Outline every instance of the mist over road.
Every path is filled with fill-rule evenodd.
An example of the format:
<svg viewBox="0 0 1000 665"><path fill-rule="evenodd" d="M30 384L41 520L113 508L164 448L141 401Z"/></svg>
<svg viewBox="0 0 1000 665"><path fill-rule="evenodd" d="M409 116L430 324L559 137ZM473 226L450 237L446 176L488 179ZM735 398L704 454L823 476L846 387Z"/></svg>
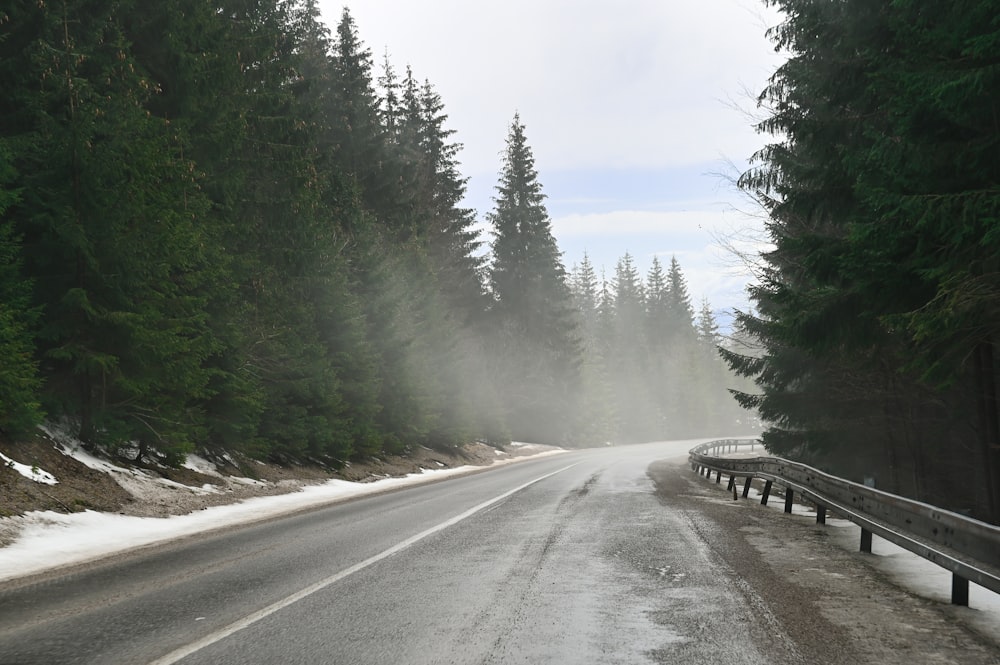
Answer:
<svg viewBox="0 0 1000 665"><path fill-rule="evenodd" d="M856 599L873 596L864 566L811 537L816 529L732 499L685 468L690 441L580 451L536 460L190 539L38 581L0 586L0 662L7 664L96 663L270 664L317 663L804 663L913 662L914 651L894 659L893 639L923 648L899 631L900 615L886 617L886 608L917 618L947 642L944 662L993 663L998 653L902 592L866 605ZM857 611L853 618L817 601L817 586L778 574L761 542L770 528L780 530L774 537L801 541L796 557L821 553L845 583L828 592Z"/></svg>

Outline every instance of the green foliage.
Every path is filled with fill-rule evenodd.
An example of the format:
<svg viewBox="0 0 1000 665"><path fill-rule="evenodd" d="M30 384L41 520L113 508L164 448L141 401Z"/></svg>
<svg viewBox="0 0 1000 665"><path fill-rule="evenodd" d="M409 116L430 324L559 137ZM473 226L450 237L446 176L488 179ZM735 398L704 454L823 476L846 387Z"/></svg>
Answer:
<svg viewBox="0 0 1000 665"><path fill-rule="evenodd" d="M10 165L10 154L0 142L0 358L4 358L0 366L0 430L9 435L26 432L41 419L39 399L41 384L33 354L31 330L38 314L30 308L30 284L21 277L21 247L12 225L6 220L5 211L18 201L18 191L8 188L8 183L15 179L16 175Z"/></svg>
<svg viewBox="0 0 1000 665"><path fill-rule="evenodd" d="M232 449L281 461L310 460L336 466L357 458L401 452L416 444L448 448L477 438L498 443L517 438L563 443L591 443L678 433L667 415L679 381L693 381L693 369L650 361L678 351L677 334L695 345L689 301L678 265L650 280L651 295L627 256L612 287L603 288L587 261L570 289L520 118L511 127L490 221L495 231L491 256L484 256L473 210L462 206L467 187L443 101L429 81L420 82L410 68L399 78L387 61L376 86L371 57L346 9L332 32L320 22L316 0L115 2L63 0L58 3L15 3L0 14L0 86L0 356L0 430L29 430L46 411L75 423L84 441L124 455L174 464L196 446L219 452ZM646 392L641 408L615 394L616 381ZM652 371L659 377L652 383L637 380Z"/></svg>
<svg viewBox="0 0 1000 665"><path fill-rule="evenodd" d="M980 514L1000 515L1000 456L994 451L998 430L992 346L1000 323L996 306L1000 255L997 234L1000 162L994 95L998 73L996 5L990 2L928 3L876 0L830 3L778 0L788 19L771 32L776 44L791 53L760 98L773 112L758 128L779 138L755 155L756 166L743 176L740 184L767 207L774 250L765 255L764 280L752 293L759 312L740 315L741 328L765 347L762 356L728 355L731 366L757 381L761 393L741 396L773 424L764 438L775 448L817 458L833 467L860 458L884 472L888 488L938 502L960 501ZM923 470L945 459L934 448L957 449L972 432L980 443L979 480L963 498L940 496L942 485Z"/></svg>
<svg viewBox="0 0 1000 665"><path fill-rule="evenodd" d="M35 85L10 87L21 108L7 129L23 197L10 214L24 239L25 268L35 281L35 303L43 307L38 330L39 347L48 384L47 401L79 418L84 439L114 445L131 438L168 449L185 450L201 432L201 414L196 402L205 395L208 377L200 363L212 350L199 290L208 278L203 236L196 221L206 208L183 152L183 143L167 124L147 114L143 106L156 89L129 54L118 14L82 2L65 4L61 13L37 8L34 16L22 16L13 28L25 47L5 73L26 80L33 78Z"/></svg>
<svg viewBox="0 0 1000 665"><path fill-rule="evenodd" d="M565 271L553 236L534 162L519 116L515 115L508 137L492 212L487 217L493 228L492 260L489 279L494 300L491 313L497 330L499 355L495 372L506 398L507 419L512 435L523 440L559 443L565 442L572 430L552 416L559 413L575 413L580 353Z"/></svg>
<svg viewBox="0 0 1000 665"><path fill-rule="evenodd" d="M632 257L626 253L617 263L614 279L598 285L588 258L574 269L572 285L574 299L580 311L582 345L585 351L581 375L583 409L578 420L582 438L588 443L648 441L751 430L748 415L730 399L727 390L741 385L737 378L727 371L715 348L721 343L710 308L704 303L696 331L686 284L678 262L672 259L668 274L655 256L644 282L638 273Z"/></svg>

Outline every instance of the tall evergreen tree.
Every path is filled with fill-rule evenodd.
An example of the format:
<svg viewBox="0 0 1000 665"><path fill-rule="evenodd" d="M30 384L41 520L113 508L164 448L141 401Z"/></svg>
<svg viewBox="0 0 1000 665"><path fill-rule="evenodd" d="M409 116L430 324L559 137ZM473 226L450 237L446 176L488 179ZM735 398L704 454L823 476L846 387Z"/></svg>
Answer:
<svg viewBox="0 0 1000 665"><path fill-rule="evenodd" d="M867 0L828 4L788 0L775 2L789 18L773 32L777 44L792 53L761 96L774 111L759 128L782 138L757 153L758 166L741 179L742 186L766 203L775 250L767 254L763 284L754 290L758 316L742 315L740 324L768 346L764 357L729 358L736 367L758 380L762 393L741 399L759 406L772 425L764 437L773 450L818 455L832 466L860 458L882 471L891 489L938 501L922 470L933 460L942 477L982 472L965 502L996 521L1000 512L1000 463L992 338L997 326L992 296L997 248L992 231L996 217L997 134L992 97L986 91L996 82L997 34L992 3L974 2L925 7L919 3ZM956 420L978 435L981 460L975 469L960 469L939 452L962 444Z"/></svg>
<svg viewBox="0 0 1000 665"><path fill-rule="evenodd" d="M574 420L577 424L575 438L579 445L603 444L618 436L614 424L615 398L608 371L608 351L602 331L601 314L601 286L589 256L585 253L581 261L571 272L570 286L577 315L577 323L582 349L579 390L579 410ZM610 290L607 294L610 302Z"/></svg>
<svg viewBox="0 0 1000 665"><path fill-rule="evenodd" d="M501 363L507 370L498 372L507 395L508 423L515 437L561 443L567 434L560 418L573 411L574 393L579 357L579 346L570 307L570 295L560 254L552 233L541 187L519 115L515 114L508 137L492 212L488 216L494 235L490 280L491 290L495 300L492 313L501 337Z"/></svg>
<svg viewBox="0 0 1000 665"><path fill-rule="evenodd" d="M11 110L2 133L10 140L23 197L9 213L24 240L25 270L35 278L34 303L44 306L38 337L52 411L78 417L80 438L113 446L133 440L142 447L154 445L171 458L189 447L203 429L200 401L207 396L210 374L202 364L215 347L205 319L202 287L213 278L205 236L196 221L206 209L179 136L170 125L145 110L158 88L131 52L123 30L125 6L99 6L83 1L62 3L61 11L26 6L9 27L12 38L3 41L3 76Z"/></svg>
<svg viewBox="0 0 1000 665"><path fill-rule="evenodd" d="M699 341L705 346L713 350L720 343L719 334L719 328L709 302L707 298L703 298L699 311L696 327Z"/></svg>
<svg viewBox="0 0 1000 665"><path fill-rule="evenodd" d="M670 334L674 343L686 343L692 340L695 334L694 325L694 312L685 278L676 257L672 257L666 278L666 289L663 298L664 307L666 311Z"/></svg>
<svg viewBox="0 0 1000 665"><path fill-rule="evenodd" d="M657 403L662 395L651 389L649 380L652 373L650 348L646 336L646 309L647 293L641 277L630 254L626 253L617 262L613 281L614 315L613 342L609 350L608 369L617 403L615 408L619 421L618 439L626 441L647 441L657 439L662 431L660 410Z"/></svg>
<svg viewBox="0 0 1000 665"><path fill-rule="evenodd" d="M596 325L599 302L599 284L594 267L586 251L581 261L572 271L570 284L575 304L581 315L580 322L583 338L590 347L593 343L596 335Z"/></svg>
<svg viewBox="0 0 1000 665"><path fill-rule="evenodd" d="M10 435L16 435L28 430L39 421L41 415L39 402L41 383L37 373L32 335L36 314L31 308L31 286L21 273L21 249L19 240L14 234L14 227L8 221L4 212L19 199L18 191L8 187L16 176L10 164L11 157L4 144L0 140L0 356L4 359L0 369L0 432Z"/></svg>

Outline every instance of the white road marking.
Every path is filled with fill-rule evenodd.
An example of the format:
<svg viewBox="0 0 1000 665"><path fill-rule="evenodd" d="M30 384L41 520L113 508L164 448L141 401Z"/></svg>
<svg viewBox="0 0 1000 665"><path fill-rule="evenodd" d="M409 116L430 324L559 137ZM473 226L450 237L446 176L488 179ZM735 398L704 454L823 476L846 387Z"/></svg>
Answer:
<svg viewBox="0 0 1000 665"><path fill-rule="evenodd" d="M575 463L537 478L477 505L458 515L411 537L369 558L282 599L190 644L175 650L149 663L149 665L171 665L273 614L286 607L399 552L432 535L458 523L530 486L575 466L580 463Z"/></svg>

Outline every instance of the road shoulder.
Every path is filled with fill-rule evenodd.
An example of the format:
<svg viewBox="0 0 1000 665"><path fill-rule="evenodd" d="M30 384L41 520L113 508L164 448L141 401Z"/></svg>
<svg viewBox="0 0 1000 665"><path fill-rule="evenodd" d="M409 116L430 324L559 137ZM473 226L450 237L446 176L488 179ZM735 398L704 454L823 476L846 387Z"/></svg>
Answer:
<svg viewBox="0 0 1000 665"><path fill-rule="evenodd" d="M648 470L660 501L683 513L710 550L764 598L785 632L796 642L807 663L877 663L883 665L910 665L916 662L951 663L965 665L1000 663L1000 645L973 630L955 617L953 608L920 597L893 584L873 566L870 555L845 550L831 542L831 527L816 524L806 516L787 515L745 499L734 500L723 486L693 473L684 459L655 462Z"/></svg>

